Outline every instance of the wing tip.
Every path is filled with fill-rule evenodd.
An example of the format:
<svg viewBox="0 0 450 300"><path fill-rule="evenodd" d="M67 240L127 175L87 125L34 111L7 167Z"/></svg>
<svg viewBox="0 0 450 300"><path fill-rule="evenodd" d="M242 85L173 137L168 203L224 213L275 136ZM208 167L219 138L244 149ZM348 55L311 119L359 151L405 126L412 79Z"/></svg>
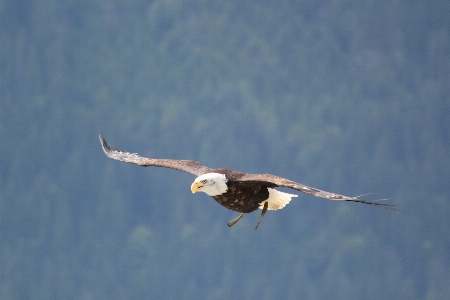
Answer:
<svg viewBox="0 0 450 300"><path fill-rule="evenodd" d="M356 199L346 200L344 201L353 202L361 203L371 205L388 210L401 211L395 207L397 207L397 205L396 204L392 204L380 203L378 201L388 200L392 200L392 198L388 198L373 200L367 201L369 200L364 200L358 199L356 196Z"/></svg>
<svg viewBox="0 0 450 300"><path fill-rule="evenodd" d="M347 201L351 201L361 203L367 204L382 208L387 210L391 210L400 211L399 209L395 208L398 205L394 204L379 203L379 201L382 201L393 200L393 198L385 198L373 200L364 200L359 198L361 197L372 194L373 193L368 193L366 194L365 194L353 197L355 199L351 200L347 200Z"/></svg>
<svg viewBox="0 0 450 300"><path fill-rule="evenodd" d="M108 155L108 154L111 150L110 146L109 146L104 137L100 134L99 135L99 139L102 146L103 151Z"/></svg>

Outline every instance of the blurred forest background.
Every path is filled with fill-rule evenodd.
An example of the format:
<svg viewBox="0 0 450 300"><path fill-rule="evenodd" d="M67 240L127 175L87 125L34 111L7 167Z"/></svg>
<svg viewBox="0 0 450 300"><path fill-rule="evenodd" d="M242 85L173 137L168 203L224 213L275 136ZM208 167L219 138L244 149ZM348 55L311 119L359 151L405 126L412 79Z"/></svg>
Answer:
<svg viewBox="0 0 450 300"><path fill-rule="evenodd" d="M450 1L439 0L358 1L342 0L217 1L147 0L0 0L0 299L450 299ZM260 213L249 214L230 230L225 223L238 215L222 207L205 194L190 194L193 175L166 169L139 167L105 158L97 136L101 133L116 148L160 158L194 159L212 167L227 167L250 173L272 173L322 189L348 195L370 194L365 199L392 198L402 211L394 212L355 203L333 202L301 194L283 210L268 213L257 232L252 231Z"/></svg>

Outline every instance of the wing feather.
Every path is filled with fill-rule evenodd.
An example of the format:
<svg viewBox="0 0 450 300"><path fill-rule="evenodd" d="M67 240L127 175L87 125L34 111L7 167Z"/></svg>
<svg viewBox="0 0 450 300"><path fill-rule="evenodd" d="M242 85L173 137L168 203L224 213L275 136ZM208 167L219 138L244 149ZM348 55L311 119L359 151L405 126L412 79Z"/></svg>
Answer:
<svg viewBox="0 0 450 300"><path fill-rule="evenodd" d="M372 205L383 208L389 210L397 210L394 204L387 204L376 202L383 200L389 200L387 199L382 199L370 201L360 199L361 196L351 197L329 192L325 191L298 183L285 178L270 174L245 174L236 179L238 181L244 181L256 183L257 182L264 183L270 186L273 186L289 188L314 196L331 200L345 201L362 203Z"/></svg>
<svg viewBox="0 0 450 300"><path fill-rule="evenodd" d="M207 167L202 164L192 160L184 160L162 159L157 159L144 157L140 156L136 153L131 153L122 151L109 145L101 134L99 137L103 150L107 157L124 162L139 165L145 167L151 166L162 167L173 169L185 172L198 176L208 172L213 169Z"/></svg>

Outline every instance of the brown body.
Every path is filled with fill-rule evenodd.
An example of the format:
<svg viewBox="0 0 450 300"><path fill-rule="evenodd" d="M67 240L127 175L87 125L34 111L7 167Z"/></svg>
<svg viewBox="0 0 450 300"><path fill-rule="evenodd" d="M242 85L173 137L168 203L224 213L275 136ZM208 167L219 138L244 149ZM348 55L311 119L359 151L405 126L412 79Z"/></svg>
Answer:
<svg viewBox="0 0 450 300"><path fill-rule="evenodd" d="M231 210L243 213L249 213L259 209L261 203L269 198L269 193L268 188L270 187L274 188L276 185L265 182L246 182L246 184L242 184L239 180L247 174L222 168L220 169L213 169L208 172L224 174L228 181L227 183L228 189L226 193L211 197L223 206Z"/></svg>
<svg viewBox="0 0 450 300"><path fill-rule="evenodd" d="M214 199L220 204L225 207L231 210L243 213L248 213L252 212L256 210L260 207L260 203L269 198L269 192L267 186L249 186L239 187L235 182L231 182L226 185L228 185L228 189L226 193L211 197Z"/></svg>

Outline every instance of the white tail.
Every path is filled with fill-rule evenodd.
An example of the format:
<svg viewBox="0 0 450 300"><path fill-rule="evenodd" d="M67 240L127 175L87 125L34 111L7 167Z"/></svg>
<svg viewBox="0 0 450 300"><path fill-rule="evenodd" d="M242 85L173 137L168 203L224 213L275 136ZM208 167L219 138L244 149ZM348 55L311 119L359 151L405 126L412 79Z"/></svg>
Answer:
<svg viewBox="0 0 450 300"><path fill-rule="evenodd" d="M277 210L285 207L292 199L292 197L296 197L299 195L290 194L275 190L276 189L268 188L269 193L269 197L266 201L261 202L259 207L261 210L264 206L264 202L268 202L268 210Z"/></svg>

